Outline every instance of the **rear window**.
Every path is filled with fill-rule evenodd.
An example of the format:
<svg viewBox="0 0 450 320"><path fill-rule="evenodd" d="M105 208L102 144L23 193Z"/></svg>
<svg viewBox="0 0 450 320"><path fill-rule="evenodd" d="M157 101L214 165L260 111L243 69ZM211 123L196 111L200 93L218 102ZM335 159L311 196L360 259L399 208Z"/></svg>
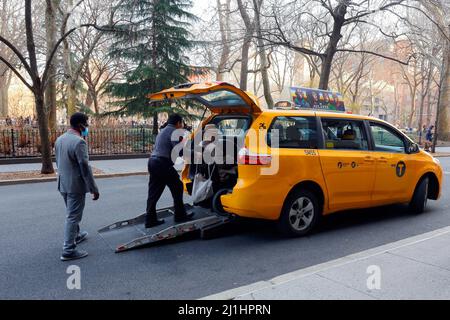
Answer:
<svg viewBox="0 0 450 320"><path fill-rule="evenodd" d="M246 104L238 94L229 91L223 90L218 91L214 92L201 96L200 99L207 103L205 104L214 107L227 107L242 106L246 106Z"/></svg>
<svg viewBox="0 0 450 320"><path fill-rule="evenodd" d="M313 117L301 117L293 116L291 117L277 117L274 121L268 133L268 145L272 147L276 147L276 142L272 140L279 136L279 148L318 149L318 140L316 119Z"/></svg>
<svg viewBox="0 0 450 320"><path fill-rule="evenodd" d="M249 117L228 117L230 116L224 117L218 116L213 119L211 123L216 125L219 130L219 134L222 136L231 137L243 137L249 128L251 121Z"/></svg>

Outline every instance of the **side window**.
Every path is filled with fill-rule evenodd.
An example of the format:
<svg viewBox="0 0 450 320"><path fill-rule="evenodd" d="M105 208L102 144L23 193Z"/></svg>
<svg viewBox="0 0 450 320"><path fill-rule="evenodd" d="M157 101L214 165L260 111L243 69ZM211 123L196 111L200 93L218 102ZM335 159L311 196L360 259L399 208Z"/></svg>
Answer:
<svg viewBox="0 0 450 320"><path fill-rule="evenodd" d="M397 153L406 153L404 139L397 133L392 129L388 128L387 126L375 123L371 123L371 128L372 134L374 141L375 147L375 151Z"/></svg>
<svg viewBox="0 0 450 320"><path fill-rule="evenodd" d="M332 119L322 118L323 131L325 142L325 149L355 150L369 150L369 146L367 136L364 128L364 124L362 121L358 121L343 119Z"/></svg>
<svg viewBox="0 0 450 320"><path fill-rule="evenodd" d="M316 118L312 117L304 117L288 116L286 117L277 117L268 132L268 146L277 145L271 140L277 136L279 137L279 148L318 149L318 142Z"/></svg>

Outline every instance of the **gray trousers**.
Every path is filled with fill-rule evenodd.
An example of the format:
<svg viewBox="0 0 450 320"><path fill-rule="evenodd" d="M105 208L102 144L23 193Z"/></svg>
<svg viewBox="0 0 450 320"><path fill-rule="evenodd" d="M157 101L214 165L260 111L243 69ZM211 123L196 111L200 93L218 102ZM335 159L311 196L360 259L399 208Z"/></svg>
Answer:
<svg viewBox="0 0 450 320"><path fill-rule="evenodd" d="M63 254L70 254L74 252L76 248L75 240L78 235L80 230L79 225L82 219L86 196L85 194L73 194L61 193L65 202L66 206L66 219L65 226L64 241Z"/></svg>

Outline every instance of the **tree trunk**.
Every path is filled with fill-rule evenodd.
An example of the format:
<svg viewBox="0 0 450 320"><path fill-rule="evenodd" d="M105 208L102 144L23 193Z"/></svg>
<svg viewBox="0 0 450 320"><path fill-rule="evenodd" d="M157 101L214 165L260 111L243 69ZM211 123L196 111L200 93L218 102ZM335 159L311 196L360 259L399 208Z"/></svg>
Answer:
<svg viewBox="0 0 450 320"><path fill-rule="evenodd" d="M100 115L100 111L98 97L98 93L94 90L93 94L94 110L96 115Z"/></svg>
<svg viewBox="0 0 450 320"><path fill-rule="evenodd" d="M422 130L423 124L424 118L423 120L423 115L425 107L425 101L430 89L432 76L433 72L433 67L431 63L429 65L429 69L427 73L427 80L422 80L421 92L420 96L421 98L419 110L419 119L418 128L420 132L422 132L422 134L419 134L419 145L423 144L422 143L423 135L423 130ZM422 75L424 75L424 70L423 72L425 60L422 63Z"/></svg>
<svg viewBox="0 0 450 320"><path fill-rule="evenodd" d="M5 117L9 114L8 101L8 91L10 84L12 74L4 64L0 62L0 117ZM5 37L9 30L8 19L7 0L1 1L0 20L0 33ZM6 58L11 61L11 57L8 57L7 51L0 50L0 54ZM1 48L4 48L3 44Z"/></svg>
<svg viewBox="0 0 450 320"><path fill-rule="evenodd" d="M157 34L156 22L153 18L152 24L152 28L153 32L152 37L152 66L154 70L156 70L158 66L157 59L158 54L157 49L158 40L157 39L158 35ZM159 132L159 126L158 119L159 121L159 116L158 112L153 112L153 126L152 133L155 139ZM159 88L155 78L153 78L152 81L152 91L156 92ZM154 5L155 7L158 1L159 0L155 1Z"/></svg>
<svg viewBox="0 0 450 320"><path fill-rule="evenodd" d="M69 120L72 115L76 112L76 95L75 84L73 84L73 77L74 67L72 62L70 45L67 37L63 42L63 51L64 71L66 75L66 96L67 120ZM61 26L61 36L65 34L69 21L67 20L65 25ZM68 0L66 6L67 12L73 5L73 0Z"/></svg>
<svg viewBox="0 0 450 320"><path fill-rule="evenodd" d="M419 110L419 119L418 128L419 132L422 132L422 134L419 134L419 145L423 144L422 143L422 138L423 132L422 128L423 124L423 115L425 104L425 97L427 96L422 94L421 97L420 105Z"/></svg>
<svg viewBox="0 0 450 320"><path fill-rule="evenodd" d="M258 0L254 0L255 12L255 16L256 26L258 38L257 42L258 42L260 60L261 68L261 75L263 83L264 94L267 105L269 109L273 109L274 105L273 97L272 97L269 77L268 70L269 67L267 59L267 54L264 46L264 42L262 36L260 16L260 9L262 5L262 0L258 4Z"/></svg>
<svg viewBox="0 0 450 320"><path fill-rule="evenodd" d="M241 66L240 79L240 89L244 91L248 90L248 75L249 69L248 65L249 59L249 54L251 43L252 36L245 35L244 42L242 48Z"/></svg>
<svg viewBox="0 0 450 320"><path fill-rule="evenodd" d="M153 118L153 127L152 134L156 137L158 135L159 131L159 127L158 120L159 120L158 113L154 113Z"/></svg>
<svg viewBox="0 0 450 320"><path fill-rule="evenodd" d="M322 66L320 80L319 85L319 89L326 90L328 90L331 71L333 61L334 57L334 53L330 52L323 58Z"/></svg>
<svg viewBox="0 0 450 320"><path fill-rule="evenodd" d="M11 79L11 74L8 70L5 75L0 77L0 117L6 117L9 113L9 93L8 95Z"/></svg>
<svg viewBox="0 0 450 320"><path fill-rule="evenodd" d="M434 103L434 101L432 104L431 99L432 93L430 89L427 95L427 113L426 126L428 127L431 123L431 118L433 109L432 107ZM434 92L433 93L434 95Z"/></svg>
<svg viewBox="0 0 450 320"><path fill-rule="evenodd" d="M49 135L48 120L47 116L45 112L44 99L44 92L36 92L35 95L36 112L38 116L39 129L41 145L42 164L42 168L41 172L44 174L50 174L54 173L54 171L51 154L52 149L50 143Z"/></svg>
<svg viewBox="0 0 450 320"><path fill-rule="evenodd" d="M408 128L412 128L413 124L414 117L416 113L417 103L416 97L417 93L417 87L415 87L410 89L411 100L411 110L408 119ZM415 86L415 84L413 85Z"/></svg>
<svg viewBox="0 0 450 320"><path fill-rule="evenodd" d="M32 90L35 98L36 111L38 119L40 137L41 141L42 167L41 173L45 174L50 174L54 173L51 155L51 148L49 139L48 116L45 109L44 100L44 90L42 82L39 76L35 42L34 37L32 17L31 0L25 0L25 15L26 37L27 48L30 64L30 76L33 82L33 86Z"/></svg>
<svg viewBox="0 0 450 320"><path fill-rule="evenodd" d="M345 22L345 15L347 14L347 10L348 4L344 3L340 3L334 10L334 22L333 29L327 48L323 57L322 58L322 66L319 87L319 89L328 90L331 71L334 58L337 51L338 44L342 37L341 32L343 26Z"/></svg>
<svg viewBox="0 0 450 320"><path fill-rule="evenodd" d="M224 81L224 74L226 69L226 65L229 60L231 51L230 46L230 22L229 24L230 16L230 0L226 0L224 4L219 0L217 0L218 11L219 15L219 21L221 37L222 52L217 72L217 81Z"/></svg>
<svg viewBox="0 0 450 320"><path fill-rule="evenodd" d="M444 52L444 56L442 72L442 78L440 94L440 99L438 107L439 111L439 119L436 133L437 132L439 136L444 137L448 134L449 130L449 126L448 121L449 121L448 114L448 110L450 103L450 41L447 41L447 45ZM449 29L450 32L450 26Z"/></svg>
<svg viewBox="0 0 450 320"><path fill-rule="evenodd" d="M77 112L76 107L77 98L76 83L70 81L67 86L66 91L67 89L67 116L70 117L75 113Z"/></svg>
<svg viewBox="0 0 450 320"><path fill-rule="evenodd" d="M94 103L93 91L91 87L89 85L88 88L85 101L84 103L87 108L92 109L93 101Z"/></svg>
<svg viewBox="0 0 450 320"><path fill-rule="evenodd" d="M269 109L273 109L274 107L274 101L272 95L269 77L267 66L267 63L266 54L265 50L262 50L261 56L261 60L262 68L261 75L263 83L264 94L267 105Z"/></svg>
<svg viewBox="0 0 450 320"><path fill-rule="evenodd" d="M254 35L255 23L251 19L247 12L246 8L243 4L242 0L237 0L238 6L240 13L245 25L246 29L242 50L241 63L240 82L240 86L241 90L246 91L248 87L248 76L249 70L248 66L249 58L249 53L253 36Z"/></svg>
<svg viewBox="0 0 450 320"><path fill-rule="evenodd" d="M49 69L49 78L46 89L45 96L45 105L49 115L49 127L51 130L55 130L57 126L56 114L57 110L56 99L56 78L55 80L56 68L52 62ZM56 44L56 10L59 5L59 0L46 0L47 7L46 8L46 31L47 53L47 61L49 60L52 51Z"/></svg>

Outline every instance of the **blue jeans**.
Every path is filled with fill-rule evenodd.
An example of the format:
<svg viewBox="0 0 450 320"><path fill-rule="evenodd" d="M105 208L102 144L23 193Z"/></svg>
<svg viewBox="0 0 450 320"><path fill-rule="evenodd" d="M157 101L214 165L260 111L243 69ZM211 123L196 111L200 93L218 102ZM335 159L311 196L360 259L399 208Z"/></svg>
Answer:
<svg viewBox="0 0 450 320"><path fill-rule="evenodd" d="M86 196L85 194L73 194L61 193L65 202L66 206L66 217L65 228L64 241L63 254L68 255L72 253L76 250L76 245L75 240L78 235L80 230L79 225L82 219Z"/></svg>

